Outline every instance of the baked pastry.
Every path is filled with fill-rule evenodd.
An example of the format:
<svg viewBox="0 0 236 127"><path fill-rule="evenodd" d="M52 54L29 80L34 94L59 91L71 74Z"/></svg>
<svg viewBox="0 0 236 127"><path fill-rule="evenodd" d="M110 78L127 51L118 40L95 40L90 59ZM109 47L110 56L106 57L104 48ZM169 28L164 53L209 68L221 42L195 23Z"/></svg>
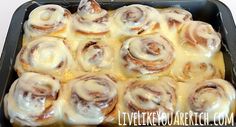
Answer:
<svg viewBox="0 0 236 127"><path fill-rule="evenodd" d="M94 0L81 0L80 4L77 11L73 16L73 28L75 32L80 34L87 35L103 35L109 32L108 17L108 12L100 7L100 5Z"/></svg>
<svg viewBox="0 0 236 127"><path fill-rule="evenodd" d="M161 14L164 15L164 16L167 21L168 26L171 28L177 28L175 27L179 28L180 26L181 25L186 22L189 21L193 20L192 19L192 14L186 10L179 8L173 7L169 7L171 8L165 8L160 10Z"/></svg>
<svg viewBox="0 0 236 127"><path fill-rule="evenodd" d="M209 115L209 121L218 120L219 120L228 116L231 110L231 108L235 108L235 96L236 98L235 90L232 85L228 82L224 80L220 79L213 79L211 80L207 80L198 84L191 95L189 96L188 101L190 109L191 110L195 112L207 112ZM218 113L217 115L214 113Z"/></svg>
<svg viewBox="0 0 236 127"><path fill-rule="evenodd" d="M220 51L221 43L221 37L213 28L210 24L199 21L192 21L192 17L191 13L183 9L174 7L161 9L139 4L134 4L121 7L115 10L105 10L94 0L81 0L78 8L73 15L66 9L57 5L43 5L35 9L30 13L29 18L24 25L25 34L23 40L22 48L16 58L15 69L20 78L15 81L12 86L9 93L5 97L5 104L4 108L7 116L13 124L27 126L117 126L120 122L129 125L135 125L134 121L149 124L145 115L143 117L142 113L151 114L154 122L159 125L163 122L174 122L172 117L177 116L178 111L182 113L190 112L199 113L205 112L209 114L211 121L215 112L220 112L215 120L220 120L230 113L234 112L235 107L235 91L231 84L223 80L225 73L225 66L222 52Z"/></svg>
<svg viewBox="0 0 236 127"><path fill-rule="evenodd" d="M30 42L26 45L22 47L21 51L19 52L17 56L15 65L15 69L19 75L20 75L25 72L30 71L42 73L49 74L59 79L63 80L67 80L73 78L73 74L72 71L76 66L76 65L67 46L66 45L67 41L65 39L56 37L41 37Z"/></svg>
<svg viewBox="0 0 236 127"><path fill-rule="evenodd" d="M60 113L60 103L57 101L59 89L60 89L60 84L58 80L50 76L34 73L29 72L25 73L15 81L14 82L11 87L9 93L5 95L4 102L4 106L5 114L10 120L10 122L20 126L38 126L49 125L53 124L58 121L59 118L61 114Z"/></svg>
<svg viewBox="0 0 236 127"><path fill-rule="evenodd" d="M120 50L121 59L122 59L121 63L125 68L128 73L132 72L140 74L147 74L158 73L163 71L167 69L171 65L174 60L174 50L172 46L172 42L170 42L167 38L160 34L157 34L153 35L147 35L139 37L134 37L129 39L124 42Z"/></svg>
<svg viewBox="0 0 236 127"><path fill-rule="evenodd" d="M221 44L221 39L220 34L216 32L210 24L204 22L198 21L190 21L185 23L184 23L181 29L180 34L180 42L179 42L184 48L184 50L188 50L192 52L192 54L194 50L196 53L200 53L206 56L211 56L213 55L220 50Z"/></svg>
<svg viewBox="0 0 236 127"><path fill-rule="evenodd" d="M81 45L83 46L80 46L77 52L77 58L79 62L82 66L85 71L92 71L92 72L101 70L102 69L110 68L112 63L113 57L113 52L111 48L103 42L96 40L93 40L89 41L84 44Z"/></svg>
<svg viewBox="0 0 236 127"><path fill-rule="evenodd" d="M113 110L118 100L117 95L118 97L116 82L110 75L100 74L101 75L90 74L86 74L84 75L79 77L71 81L63 86L64 87L62 91L62 97L65 102L63 106L65 110L64 111L64 119L66 123L76 125L94 125L101 124L104 120L106 116L107 115Z"/></svg>
<svg viewBox="0 0 236 127"><path fill-rule="evenodd" d="M231 114L231 113L235 113L235 96L236 98L235 90L231 83L222 79L209 79L211 80L207 80L199 82L187 82L183 84L179 84L178 91L178 104L179 102L177 110L181 112L188 112L192 111L194 113L199 115L202 113L207 113L209 122L222 120L222 119L227 117L228 119ZM198 117L193 119L197 120L195 119L200 119L203 117ZM194 118L197 115L193 115Z"/></svg>
<svg viewBox="0 0 236 127"><path fill-rule="evenodd" d="M159 113L158 118L155 118L155 122L157 123L161 123L162 121L166 121L170 119L172 114L173 115L174 115L176 103L177 96L176 95L176 87L177 83L172 79L169 77L161 77L160 79L144 80L136 80L131 82L127 87L124 94L124 100L125 110L127 113L138 112L141 114L144 113L149 114L149 115L153 113ZM157 117L153 115L150 119L154 119L153 117ZM142 120L142 115L140 115L140 120Z"/></svg>
<svg viewBox="0 0 236 127"><path fill-rule="evenodd" d="M156 32L161 26L161 21L162 21L160 13L154 8L153 8L149 6L137 4L132 4L134 5L124 6L116 10L113 15L114 25L118 28L115 30L119 30L121 35L126 35L131 36L135 35L148 34Z"/></svg>
<svg viewBox="0 0 236 127"><path fill-rule="evenodd" d="M200 80L216 78L222 78L223 76L218 68L213 64L209 62L205 62L189 61L185 63L182 63L183 66L181 68L177 68L174 70L172 70L173 74L173 75L177 80L181 81L185 81L197 79Z"/></svg>
<svg viewBox="0 0 236 127"><path fill-rule="evenodd" d="M49 35L53 36L66 37L66 33L69 27L70 22L71 18L71 14L69 10L66 9L61 7L62 6L51 4L47 4L49 5L43 5L36 8L30 13L29 18L24 24L24 31L26 36L32 38L32 37L36 37L44 35Z"/></svg>
<svg viewBox="0 0 236 127"><path fill-rule="evenodd" d="M205 57L201 55L194 56L194 55L190 57L191 56L186 56L182 54L178 57L180 58L175 58L177 59L171 69L171 71L170 75L175 79L178 81L184 82L187 81L202 81L208 79L218 78L222 78L222 80L225 76L225 67L224 63L223 54L220 52L219 52L213 57Z"/></svg>

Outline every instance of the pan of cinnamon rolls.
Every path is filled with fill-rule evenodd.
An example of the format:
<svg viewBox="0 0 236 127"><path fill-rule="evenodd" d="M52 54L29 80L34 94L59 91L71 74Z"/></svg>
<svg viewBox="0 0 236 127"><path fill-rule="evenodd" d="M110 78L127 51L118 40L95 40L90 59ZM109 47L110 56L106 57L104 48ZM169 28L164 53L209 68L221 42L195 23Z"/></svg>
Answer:
<svg viewBox="0 0 236 127"><path fill-rule="evenodd" d="M187 113L189 112L197 114L208 113L209 123L215 120L220 121L236 113L236 93L233 82L228 81L225 67L224 53L221 49L223 45L222 36L211 24L203 21L195 20L191 12L180 7L169 7L163 8L137 3L124 5L112 10L107 8L106 2L102 3L92 0L81 0L75 11L63 6L52 4L39 5L32 10L23 24L24 33L21 48L16 57L14 67L18 77L11 85L3 100L5 116L13 126L83 126L110 125L114 126L122 124L127 125L136 125L128 120L134 119L146 125L152 125L147 120L151 118L155 124L164 121L176 121L177 112ZM194 124L204 119L197 115L191 116ZM141 115L127 118L124 113L131 115L135 113L152 115ZM162 114L157 116L153 114Z"/></svg>

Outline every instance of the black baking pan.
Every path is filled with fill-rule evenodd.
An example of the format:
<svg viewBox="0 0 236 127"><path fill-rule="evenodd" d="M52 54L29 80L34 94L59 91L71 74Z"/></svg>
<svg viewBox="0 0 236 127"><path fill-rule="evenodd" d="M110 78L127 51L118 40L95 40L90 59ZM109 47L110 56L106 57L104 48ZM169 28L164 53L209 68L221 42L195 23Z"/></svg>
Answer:
<svg viewBox="0 0 236 127"><path fill-rule="evenodd" d="M236 89L236 67L235 69L236 61L236 28L230 10L222 3L216 0L98 0L102 8L110 10L118 8L125 5L134 4L143 4L148 5L154 7L162 8L174 6L181 7L191 12L194 20L198 20L210 23L214 27L216 31L220 32L222 36L222 45L221 51L223 52L225 64L226 72L226 80L230 81ZM77 9L79 2L79 0L38 0L27 2L20 6L15 12L12 18L10 26L2 53L0 61L0 109L0 127L11 127L9 120L5 118L4 114L3 105L3 99L4 95L8 92L10 87L13 82L17 77L17 75L14 69L15 58L21 47L23 34L23 24L28 18L29 13L35 8L40 5L49 4L57 4L69 9L73 14ZM236 126L236 118L234 118L235 124Z"/></svg>

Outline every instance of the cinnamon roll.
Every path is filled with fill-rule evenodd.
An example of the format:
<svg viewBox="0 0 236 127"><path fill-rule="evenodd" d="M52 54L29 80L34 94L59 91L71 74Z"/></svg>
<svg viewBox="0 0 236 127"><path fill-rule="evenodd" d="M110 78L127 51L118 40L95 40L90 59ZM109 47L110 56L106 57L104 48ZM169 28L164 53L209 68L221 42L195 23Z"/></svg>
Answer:
<svg viewBox="0 0 236 127"><path fill-rule="evenodd" d="M180 32L180 43L186 48L184 49L188 49L191 51L195 51L198 53L203 53L208 56L212 56L213 55L220 50L221 44L221 38L220 34L216 32L210 24L204 22L198 21L190 21L188 22L183 24L183 25Z"/></svg>
<svg viewBox="0 0 236 127"><path fill-rule="evenodd" d="M129 39L124 42L121 48L120 52L122 60L122 64L126 69L129 72L136 72L140 74L149 74L157 72L161 72L165 70L171 65L174 60L174 50L169 40L163 36L159 34L155 34L157 35L151 35L140 37L134 37Z"/></svg>
<svg viewBox="0 0 236 127"><path fill-rule="evenodd" d="M79 62L82 66L85 71L97 71L101 69L105 69L110 67L112 62L113 57L113 53L110 47L107 45L101 42L97 41L90 41L86 43L81 47L83 48L78 49L78 52L77 57Z"/></svg>
<svg viewBox="0 0 236 127"><path fill-rule="evenodd" d="M19 75L26 71L30 71L42 73L50 74L59 79L68 78L70 78L71 72L69 72L75 68L75 63L71 55L69 50L66 45L66 40L61 38L53 37L42 37L28 43L27 45L23 46L20 52L18 53L15 65L15 68Z"/></svg>
<svg viewBox="0 0 236 127"><path fill-rule="evenodd" d="M117 96L117 91L116 80L115 80L109 75L102 75L88 74L77 78L71 81L67 84L64 87L63 91L64 101L66 102L64 106L64 116L65 122L69 124L84 125L96 125L102 123L107 115L113 110L116 104L118 99Z"/></svg>
<svg viewBox="0 0 236 127"><path fill-rule="evenodd" d="M185 63L184 64L183 62L181 67L176 67L176 68L171 70L171 73L175 79L179 80L180 81L184 81L193 80L195 79L202 80L216 78L223 78L223 74L221 74L221 71L213 64L209 62L189 61Z"/></svg>
<svg viewBox="0 0 236 127"><path fill-rule="evenodd" d="M176 93L175 91L177 83L172 79L168 77L161 77L160 79L156 80L139 80L135 81L128 85L124 94L124 102L126 109L129 113L136 112L140 112L141 114L145 113L147 114L156 113L158 114L155 122L158 123L169 120L174 113L176 104ZM154 117L156 116L151 116Z"/></svg>
<svg viewBox="0 0 236 127"><path fill-rule="evenodd" d="M181 24L185 22L193 20L192 19L192 14L189 12L185 10L184 9L171 7L172 8L167 8L163 9L160 11L164 16L167 21L169 27L177 27L181 25Z"/></svg>
<svg viewBox="0 0 236 127"><path fill-rule="evenodd" d="M101 35L105 34L109 32L108 19L108 12L100 7L100 5L94 0L81 0L80 4L77 11L78 12L73 15L73 27L76 33L78 33L88 35Z"/></svg>
<svg viewBox="0 0 236 127"><path fill-rule="evenodd" d="M155 32L160 28L161 16L159 12L154 8L144 5L136 4L132 4L134 5L125 6L120 8L116 10L113 16L114 21L116 26L121 30L121 34L126 35L132 35L149 34Z"/></svg>
<svg viewBox="0 0 236 127"><path fill-rule="evenodd" d="M224 118L232 113L231 110L235 108L235 98L236 96L234 87L228 82L222 79L210 79L212 80L207 80L197 84L196 86L188 98L189 110L199 113L203 112L208 113L209 117L209 121L213 121L220 120Z"/></svg>
<svg viewBox="0 0 236 127"><path fill-rule="evenodd" d="M11 87L9 93L5 96L4 101L4 106L5 114L10 120L10 122L21 126L38 126L49 125L55 123L58 119L60 115L60 105L57 100L60 87L59 81L47 75L43 75L35 73L27 72L29 73L25 73L14 82Z"/></svg>
<svg viewBox="0 0 236 127"><path fill-rule="evenodd" d="M28 21L27 20L24 24L24 31L27 37L35 37L49 34L52 35L56 35L64 37L66 36L65 33L67 30L68 25L69 27L70 18L71 20L71 15L70 11L58 5L51 4L47 5L43 5L36 8L30 13Z"/></svg>

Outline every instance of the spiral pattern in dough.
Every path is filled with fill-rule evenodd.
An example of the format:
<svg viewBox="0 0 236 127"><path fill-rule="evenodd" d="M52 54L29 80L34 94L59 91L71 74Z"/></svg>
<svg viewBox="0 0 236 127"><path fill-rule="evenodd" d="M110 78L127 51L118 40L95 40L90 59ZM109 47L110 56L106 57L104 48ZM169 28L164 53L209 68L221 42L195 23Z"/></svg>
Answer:
<svg viewBox="0 0 236 127"><path fill-rule="evenodd" d="M219 120L226 117L230 113L232 104L235 104L235 99L236 93L235 95L235 90L232 85L228 82L222 79L210 79L212 80L207 80L200 83L196 85L196 87L189 97L188 102L189 100L189 104L190 110L191 110L198 113L204 112L208 113L209 117L209 121L218 120Z"/></svg>
<svg viewBox="0 0 236 127"><path fill-rule="evenodd" d="M30 13L28 21L25 22L24 27L24 31L27 36L31 37L35 37L48 34L55 34L64 32L71 18L71 14L69 10L65 9L58 5L48 4L50 5L44 5L40 6L35 9Z"/></svg>
<svg viewBox="0 0 236 127"><path fill-rule="evenodd" d="M9 117L10 121L19 125L26 126L35 126L50 125L57 121L58 118L60 114L59 106L60 106L58 102L57 103L57 98L60 87L59 81L47 75L43 75L35 73L27 72L29 73L25 73L13 83L8 94L5 97L4 101L5 105L4 109L6 114L5 115Z"/></svg>
<svg viewBox="0 0 236 127"><path fill-rule="evenodd" d="M198 21L190 21L183 24L183 25L180 32L180 42L182 45L186 45L188 46L184 48L191 50L190 51L194 50L198 52L199 53L203 53L209 56L211 56L213 55L220 50L221 44L221 39L220 34L216 32L210 24L204 22Z"/></svg>
<svg viewBox="0 0 236 127"><path fill-rule="evenodd" d="M63 95L65 100L67 103L65 103L65 120L67 123L83 125L84 123L85 125L92 124L98 124L102 123L106 115L108 115L114 108L118 100L117 95L116 81L109 75L100 75L88 74L83 76L79 77L74 80L73 80L67 84L66 85L63 91Z"/></svg>
<svg viewBox="0 0 236 127"><path fill-rule="evenodd" d="M100 7L100 5L94 0L82 0L79 7L78 8L77 13L73 15L73 27L75 31L75 32L87 35L101 35L105 34L109 32L108 19L108 12Z"/></svg>
<svg viewBox="0 0 236 127"><path fill-rule="evenodd" d="M61 38L53 37L42 37L28 43L25 47L24 45L21 50L17 56L15 67L16 71L20 74L26 71L31 71L50 74L56 77L61 77L58 75L62 75L64 71L65 72L71 68L75 67L75 63L71 55L69 50L66 45L66 40Z"/></svg>
<svg viewBox="0 0 236 127"><path fill-rule="evenodd" d="M160 79L156 80L138 80L131 83L127 88L125 92L124 99L124 104L125 104L128 111L129 112L138 112L152 113L154 112L160 114L160 117L156 119L158 121L155 121L155 122L168 120L173 113L174 113L176 104L176 95L175 88L177 84L174 80L168 77L161 77Z"/></svg>
<svg viewBox="0 0 236 127"><path fill-rule="evenodd" d="M120 52L122 59L122 63L127 70L130 71L137 72L143 74L149 74L157 72L161 72L168 68L172 63L174 60L174 50L169 40L168 40L163 36L159 34L155 34L157 35L151 35L140 37L134 37L129 39L124 42L121 48Z"/></svg>
<svg viewBox="0 0 236 127"><path fill-rule="evenodd" d="M172 8L166 8L161 10L161 15L162 13L165 17L167 21L169 27L177 27L181 25L181 24L185 22L193 20L192 19L192 14L189 12L185 10L184 9L171 7Z"/></svg>
<svg viewBox="0 0 236 127"><path fill-rule="evenodd" d="M82 48L78 50L77 59L78 57L79 62L82 66L84 70L89 71L96 71L102 69L109 68L111 65L113 57L112 58L113 54L111 48L107 45L101 42L95 41L90 41L83 45Z"/></svg>
<svg viewBox="0 0 236 127"><path fill-rule="evenodd" d="M155 9L151 7L143 5L135 4L127 6L125 6L120 8L116 10L113 16L115 22L119 29L121 29L122 34L127 35L136 35L152 33L160 28L160 24L161 20L160 19L161 17L158 11Z"/></svg>
<svg viewBox="0 0 236 127"><path fill-rule="evenodd" d="M175 78L180 81L186 81L195 79L202 80L217 78L223 78L223 76L218 68L211 63L206 62L202 62L190 61L182 64L184 65L180 68L176 68L171 70Z"/></svg>

